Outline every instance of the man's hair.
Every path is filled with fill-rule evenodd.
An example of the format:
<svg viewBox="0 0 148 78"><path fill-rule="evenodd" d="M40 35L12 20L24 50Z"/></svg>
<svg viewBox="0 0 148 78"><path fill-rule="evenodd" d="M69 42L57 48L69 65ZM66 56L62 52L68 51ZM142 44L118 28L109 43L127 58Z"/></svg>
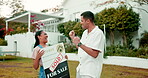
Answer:
<svg viewBox="0 0 148 78"><path fill-rule="evenodd" d="M83 16L84 19L88 19L92 22L94 22L94 15L91 11L88 11L84 12L80 15Z"/></svg>

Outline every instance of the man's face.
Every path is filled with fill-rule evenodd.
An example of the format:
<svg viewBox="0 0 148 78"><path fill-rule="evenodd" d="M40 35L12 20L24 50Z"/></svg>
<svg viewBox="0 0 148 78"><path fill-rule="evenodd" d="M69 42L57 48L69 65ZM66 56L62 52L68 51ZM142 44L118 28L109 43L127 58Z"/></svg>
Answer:
<svg viewBox="0 0 148 78"><path fill-rule="evenodd" d="M88 19L84 19L82 15L81 17L81 21L80 24L81 24L83 29L87 29L88 27L88 22L89 24Z"/></svg>

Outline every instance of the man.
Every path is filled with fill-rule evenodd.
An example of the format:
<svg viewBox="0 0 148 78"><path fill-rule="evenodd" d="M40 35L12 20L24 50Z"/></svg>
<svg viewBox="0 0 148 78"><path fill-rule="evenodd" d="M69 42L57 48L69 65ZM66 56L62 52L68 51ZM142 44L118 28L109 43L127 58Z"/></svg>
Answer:
<svg viewBox="0 0 148 78"><path fill-rule="evenodd" d="M73 31L74 30L70 31L69 35L72 40L72 41L76 46L78 48L79 64L77 68L77 78L100 78L101 73L102 69L103 59L104 47L105 37L102 31L102 30L99 29L97 25L96 27L94 24L94 14L92 12L88 11L81 13L81 24L83 29L87 29L83 32L82 37L80 41L80 38L75 36L75 32Z"/></svg>

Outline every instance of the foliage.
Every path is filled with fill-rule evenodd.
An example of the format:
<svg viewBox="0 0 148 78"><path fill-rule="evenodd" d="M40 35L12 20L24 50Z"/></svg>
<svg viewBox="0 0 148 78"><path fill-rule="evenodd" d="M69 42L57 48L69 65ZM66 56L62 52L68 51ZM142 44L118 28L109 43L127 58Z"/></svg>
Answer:
<svg viewBox="0 0 148 78"><path fill-rule="evenodd" d="M77 22L75 26L74 25L73 29L75 32L77 36L81 37L83 33L84 29L82 29L80 22Z"/></svg>
<svg viewBox="0 0 148 78"><path fill-rule="evenodd" d="M3 0L1 1L0 2L0 6L5 5L9 7L11 10L12 8L11 14L13 15L17 13L25 11L24 10L24 5L22 4L22 0Z"/></svg>
<svg viewBox="0 0 148 78"><path fill-rule="evenodd" d="M98 1L93 1L89 4L92 6L94 6L94 8L100 7L106 5L108 5L114 3L118 3L120 5L127 5L131 7L132 8L138 9L146 12L147 14L148 12L146 9L145 9L138 7L132 6L128 1L124 0L108 0L106 1L104 3L104 1L100 3L100 1L98 4ZM136 3L137 3L141 6L144 5L148 5L148 0L129 0Z"/></svg>
<svg viewBox="0 0 148 78"><path fill-rule="evenodd" d="M79 22L71 21L69 21L64 23L58 24L58 30L59 32L64 34L64 35L70 39L69 34L70 31L73 30L74 30L77 36L81 37L82 34L84 30L82 28Z"/></svg>
<svg viewBox="0 0 148 78"><path fill-rule="evenodd" d="M69 21L65 23L64 26L65 33L63 34L69 38L69 32L74 29L73 28L76 24L76 23L75 21Z"/></svg>
<svg viewBox="0 0 148 78"><path fill-rule="evenodd" d="M40 27L45 25L44 24L44 23L39 20L35 20L35 18L39 18L35 15L31 15L31 21L30 19L31 25L31 29L30 27L31 32L36 32L36 30L40 30Z"/></svg>
<svg viewBox="0 0 148 78"><path fill-rule="evenodd" d="M16 22L10 22L9 24L9 28L16 29L14 30L9 33L6 33L10 35L21 33L26 33L28 29L26 28L28 28L27 24Z"/></svg>
<svg viewBox="0 0 148 78"><path fill-rule="evenodd" d="M41 12L45 13L48 12L53 12L54 13L60 11L61 9L59 5L57 5L57 6L52 8L46 9L41 10Z"/></svg>
<svg viewBox="0 0 148 78"><path fill-rule="evenodd" d="M6 33L5 32L5 23L4 18L0 18L0 38L3 38L3 40Z"/></svg>
<svg viewBox="0 0 148 78"><path fill-rule="evenodd" d="M66 23L61 23L57 25L58 29L59 32L64 34L65 33L64 24Z"/></svg>
<svg viewBox="0 0 148 78"><path fill-rule="evenodd" d="M0 30L1 34L0 32L0 38L4 38L6 34L9 35L17 34L22 33L26 33L28 31L28 27L26 23L14 22L9 22L9 24L7 32L6 33L6 29L5 20L4 19L6 18L0 18ZM44 24L38 20L34 20L34 18L37 18L36 15L31 15L32 20L31 18L30 22L31 20L31 27L30 28L32 32L34 32L38 29L40 29L40 26L44 26ZM21 13L17 13L13 15L14 16L10 18L12 18L17 15L23 14ZM22 12L24 13L27 11Z"/></svg>
<svg viewBox="0 0 148 78"><path fill-rule="evenodd" d="M125 6L119 6L117 9L117 16L118 14L116 21L118 22L116 23L117 25L116 24L117 30L118 30L122 32L124 32L128 34L131 32L137 31L139 26L140 26L140 22L138 21L140 21L139 14L138 14L131 9L133 8L127 9L127 7Z"/></svg>
<svg viewBox="0 0 148 78"><path fill-rule="evenodd" d="M134 49L135 48L132 43L133 43L133 36L132 35L128 35L127 40L127 48L130 49Z"/></svg>
<svg viewBox="0 0 148 78"><path fill-rule="evenodd" d="M4 19L6 18L0 18L0 38L3 38L4 40L5 35L10 33L14 30L10 27L8 29L6 33L6 27Z"/></svg>
<svg viewBox="0 0 148 78"><path fill-rule="evenodd" d="M116 19L116 14L115 14L117 10L114 8L108 8L110 9L105 9L102 11L96 14L95 15L95 24L99 26L99 28L104 29L104 23L105 25L106 31L109 32L110 36L111 45L115 44L114 43L114 35L113 31L115 30L116 24L115 17Z"/></svg>
<svg viewBox="0 0 148 78"><path fill-rule="evenodd" d="M148 47L148 32L147 31L143 31L145 32L141 34L142 37L139 42L140 42L139 45L141 47Z"/></svg>
<svg viewBox="0 0 148 78"><path fill-rule="evenodd" d="M116 22L114 19L116 18L115 12L116 14L116 9L114 8L108 8L110 9L105 9L100 12L95 14L95 24L97 25L102 29L104 29L104 26L103 26L105 23L106 29L107 31L111 30L115 30L115 26Z"/></svg>
<svg viewBox="0 0 148 78"><path fill-rule="evenodd" d="M80 22L70 21L64 23L58 24L58 28L59 32L64 34L64 35L70 39L69 34L70 31L73 30L75 31L76 36L77 36L81 37L84 30L85 29L82 29Z"/></svg>
<svg viewBox="0 0 148 78"><path fill-rule="evenodd" d="M146 48L142 47L138 49L137 52L137 56L143 58L148 58L148 47L144 47Z"/></svg>
<svg viewBox="0 0 148 78"><path fill-rule="evenodd" d="M64 45L66 53L76 53L77 51L77 49L75 45L74 44L66 43Z"/></svg>
<svg viewBox="0 0 148 78"><path fill-rule="evenodd" d="M136 31L137 31L140 25L140 24L139 20L140 22L139 14L138 14L131 9L133 8L129 8L129 10L124 4L123 6L119 6L115 9L116 8L111 8L102 10L101 12L96 14L95 17L96 17L95 20L95 24L96 24L101 28L103 28L103 24L105 24L106 28L106 30L110 32L110 35L112 39L111 40L113 46L114 42L114 35L113 31L117 30L122 33L123 43L123 45L127 47L128 40L127 39L129 36L132 37L132 36L129 35L133 32Z"/></svg>
<svg viewBox="0 0 148 78"><path fill-rule="evenodd" d="M134 57L147 58L148 58L148 47L144 48L133 49L129 49L123 46L117 45L118 46L111 45L113 46L108 46L107 49L106 53L105 51L105 56L123 56Z"/></svg>
<svg viewBox="0 0 148 78"><path fill-rule="evenodd" d="M7 41L3 39L0 38L0 46L6 46L7 45Z"/></svg>

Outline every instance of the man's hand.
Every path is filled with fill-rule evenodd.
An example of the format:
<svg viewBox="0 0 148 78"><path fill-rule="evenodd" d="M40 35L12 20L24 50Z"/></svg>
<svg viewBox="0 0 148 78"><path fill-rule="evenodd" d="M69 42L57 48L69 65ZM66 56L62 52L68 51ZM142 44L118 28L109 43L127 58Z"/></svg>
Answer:
<svg viewBox="0 0 148 78"><path fill-rule="evenodd" d="M77 47L78 43L80 43L80 38L79 37L75 37L73 38L73 42Z"/></svg>
<svg viewBox="0 0 148 78"><path fill-rule="evenodd" d="M74 30L73 30L69 32L69 35L72 40L74 39L75 35L75 34Z"/></svg>

